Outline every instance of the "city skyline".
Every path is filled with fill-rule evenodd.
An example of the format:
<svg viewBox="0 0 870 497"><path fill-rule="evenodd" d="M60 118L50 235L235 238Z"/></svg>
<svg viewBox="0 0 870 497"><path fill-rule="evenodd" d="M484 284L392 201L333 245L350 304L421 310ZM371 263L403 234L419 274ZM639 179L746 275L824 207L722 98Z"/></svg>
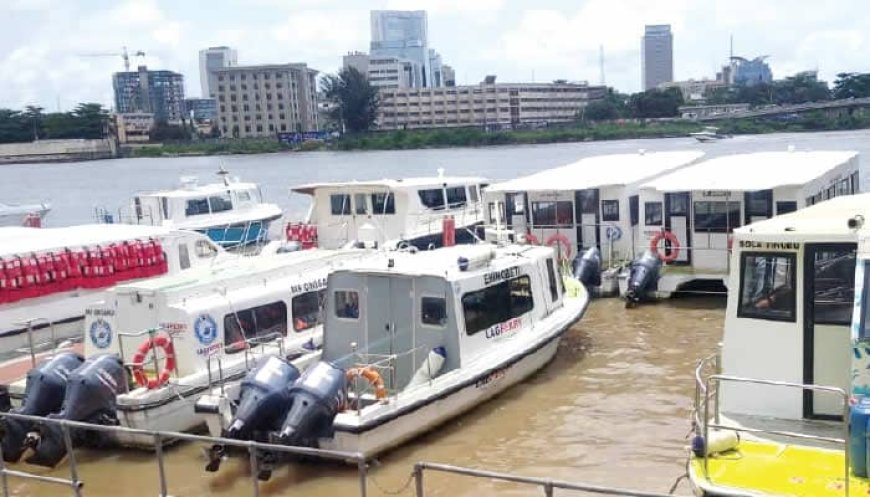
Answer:
<svg viewBox="0 0 870 497"><path fill-rule="evenodd" d="M832 82L837 72L870 70L861 55L870 45L870 21L854 15L858 2L843 2L807 17L803 13L818 6L805 0L783 12L773 5L745 0L691 2L687 0L665 0L653 6L637 0L588 0L581 3L553 0L541 4L507 0L460 1L456 0L378 0L347 8L345 3L334 0L232 0L216 5L197 2L171 2L160 0L92 0L78 4L56 0L11 0L0 5L7 27L0 35L0 76L5 83L0 93L0 107L44 106L48 111L67 110L80 101L94 101L109 106L112 102L111 74L123 70L121 57L82 57L87 53L144 50L147 57L131 59L132 67L145 62L149 68L183 73L188 97L199 96L199 49L226 44L238 50L241 64L304 62L322 72L331 73L340 69L342 56L352 50L367 50L370 39L370 10L427 10L430 43L455 70L457 84L477 84L488 73L505 82L539 82L560 79L598 81L598 46L604 45L606 84L624 92L640 91L640 37L646 24L670 24L674 33L675 80L710 78L728 61L728 36L733 33L735 54L750 58L766 54L777 79L806 69L819 69L820 78Z"/></svg>

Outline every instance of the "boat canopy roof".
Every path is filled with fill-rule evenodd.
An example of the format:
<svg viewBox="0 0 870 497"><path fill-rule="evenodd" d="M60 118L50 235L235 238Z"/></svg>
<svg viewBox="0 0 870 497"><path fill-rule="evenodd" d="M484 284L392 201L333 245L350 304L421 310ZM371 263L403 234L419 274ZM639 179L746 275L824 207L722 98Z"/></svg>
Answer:
<svg viewBox="0 0 870 497"><path fill-rule="evenodd" d="M144 239L154 237L164 237L174 230L164 227L140 225L116 224L90 224L84 225L54 228L0 227L0 255L29 253L47 251L70 247L90 246L135 239Z"/></svg>
<svg viewBox="0 0 870 497"><path fill-rule="evenodd" d="M856 239L856 231L848 226L848 220L858 215L862 216L866 219L870 219L870 193L836 197L814 205L735 229L735 233L740 238L770 238L778 235L787 238L810 238L814 240L820 238L837 238Z"/></svg>
<svg viewBox="0 0 870 497"><path fill-rule="evenodd" d="M358 181L310 183L291 187L292 192L309 195L313 195L314 191L322 188L365 187L383 188L385 190L396 190L419 189L429 187L438 187L445 184L450 185L456 185L465 184L470 185L488 182L487 178L467 176L438 176L436 177L419 177L399 179L387 179Z"/></svg>
<svg viewBox="0 0 870 497"><path fill-rule="evenodd" d="M784 151L780 152L763 152L733 155L714 158L667 174L644 184L641 188L649 188L664 192L717 190L722 191L755 191L771 189L779 187L803 185L823 175L829 171L857 159L858 153L854 151Z"/></svg>
<svg viewBox="0 0 870 497"><path fill-rule="evenodd" d="M573 163L489 186L486 192L539 191L572 191L614 185L626 185L638 182L692 163L703 157L704 153L700 151L673 151L665 152L603 155L584 158Z"/></svg>
<svg viewBox="0 0 870 497"><path fill-rule="evenodd" d="M253 183L238 182L230 181L227 185L222 182L202 185L196 184L195 180L191 179L186 184L183 180L181 188L170 190L163 190L151 192L145 192L136 194L141 197L148 196L153 196L177 198L197 197L205 195L224 193L230 190L249 190L258 188L257 184Z"/></svg>

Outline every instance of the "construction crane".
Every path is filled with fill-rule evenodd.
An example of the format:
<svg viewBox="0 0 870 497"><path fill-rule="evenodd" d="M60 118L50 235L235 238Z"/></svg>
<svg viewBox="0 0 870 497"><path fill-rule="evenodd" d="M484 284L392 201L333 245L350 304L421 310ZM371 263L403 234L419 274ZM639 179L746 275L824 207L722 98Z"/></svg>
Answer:
<svg viewBox="0 0 870 497"><path fill-rule="evenodd" d="M83 57L121 57L124 62L125 72L130 72L130 53L129 55L126 45L120 53L112 52L100 52L79 54ZM140 50L132 52L132 57L145 57L145 52Z"/></svg>

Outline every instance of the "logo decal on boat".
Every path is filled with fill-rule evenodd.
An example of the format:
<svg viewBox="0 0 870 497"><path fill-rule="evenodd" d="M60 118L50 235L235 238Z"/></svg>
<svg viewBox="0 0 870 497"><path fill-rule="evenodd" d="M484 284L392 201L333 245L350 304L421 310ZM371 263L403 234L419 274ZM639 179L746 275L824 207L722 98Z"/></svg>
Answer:
<svg viewBox="0 0 870 497"><path fill-rule="evenodd" d="M487 329L484 336L489 339L507 335L520 329L522 324L521 318L513 318L509 320L495 325Z"/></svg>
<svg viewBox="0 0 870 497"><path fill-rule="evenodd" d="M204 314L199 316L194 324L194 333L198 341L203 345L209 345L217 339L217 326L215 321L209 314Z"/></svg>
<svg viewBox="0 0 870 497"><path fill-rule="evenodd" d="M482 377L478 379L475 383L475 388L484 388L505 377L507 371L510 367L505 367L493 371Z"/></svg>
<svg viewBox="0 0 870 497"><path fill-rule="evenodd" d="M92 323L90 327L89 334L92 342L97 348L104 349L110 346L112 339L112 331L109 323L102 319L98 319Z"/></svg>

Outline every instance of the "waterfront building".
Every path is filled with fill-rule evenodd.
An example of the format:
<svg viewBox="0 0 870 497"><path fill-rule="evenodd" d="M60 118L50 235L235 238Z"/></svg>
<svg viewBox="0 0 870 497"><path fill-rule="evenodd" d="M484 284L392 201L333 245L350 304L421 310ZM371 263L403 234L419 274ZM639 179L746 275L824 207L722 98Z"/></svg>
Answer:
<svg viewBox="0 0 870 497"><path fill-rule="evenodd" d="M428 29L426 11L389 11L371 11L370 64L381 60L383 66L390 66L397 71L395 81L405 82L412 87L433 87L433 82L430 51L428 44ZM386 82L382 85L372 81L377 86L393 87L394 82ZM398 75L403 72L408 72L407 77Z"/></svg>
<svg viewBox="0 0 870 497"><path fill-rule="evenodd" d="M647 25L641 42L642 86L644 90L654 89L660 84L673 81L673 38L670 25Z"/></svg>
<svg viewBox="0 0 870 497"><path fill-rule="evenodd" d="M178 122L185 116L183 75L175 72L165 70L149 71L146 66L139 66L137 71L121 72L113 74L113 85L115 100L115 108L117 113L152 113L158 121Z"/></svg>
<svg viewBox="0 0 870 497"><path fill-rule="evenodd" d="M445 87L451 87L456 86L456 81L455 72L451 65L443 64L442 67L442 77Z"/></svg>
<svg viewBox="0 0 870 497"><path fill-rule="evenodd" d="M214 121L217 117L217 101L213 98L189 98L185 100L186 116L197 122L208 121Z"/></svg>
<svg viewBox="0 0 870 497"><path fill-rule="evenodd" d="M115 132L119 144L148 142L150 139L150 133L155 123L154 114L148 113L116 113L112 116Z"/></svg>
<svg viewBox="0 0 870 497"><path fill-rule="evenodd" d="M354 51L343 56L342 65L343 68L353 67L359 71L362 74L366 75L369 71L369 56L366 52Z"/></svg>
<svg viewBox="0 0 870 497"><path fill-rule="evenodd" d="M317 102L317 71L309 68L303 63L228 67L215 70L218 123L222 136L237 137L255 137L276 136L280 132L305 132L320 130Z"/></svg>
<svg viewBox="0 0 870 497"><path fill-rule="evenodd" d="M429 49L429 61L431 73L431 87L445 87L443 79L443 66L440 54L433 49Z"/></svg>
<svg viewBox="0 0 870 497"><path fill-rule="evenodd" d="M378 110L377 121L379 129L396 129L458 127L483 127L487 129L510 129L528 126L542 126L552 123L572 122L590 101L602 99L606 93L606 86L591 86L586 83L495 83L492 77L485 82L477 85L435 88L382 88L380 92L381 103Z"/></svg>
<svg viewBox="0 0 870 497"><path fill-rule="evenodd" d="M739 85L751 86L762 83L768 84L773 81L773 77L772 72L769 66L765 61L768 56L760 56L750 60L742 57L735 56L731 58L733 66L733 83Z"/></svg>
<svg viewBox="0 0 870 497"><path fill-rule="evenodd" d="M659 89L676 88L680 90L685 102L703 102L708 97L710 92L720 88L726 88L728 85L725 81L704 79L700 80L691 80L661 83L656 87Z"/></svg>
<svg viewBox="0 0 870 497"><path fill-rule="evenodd" d="M199 51L199 64L201 91L201 98L214 98L214 93L216 90L216 80L213 72L214 70L238 65L236 50L225 46L211 47Z"/></svg>
<svg viewBox="0 0 870 497"><path fill-rule="evenodd" d="M682 119L697 119L716 116L746 112L750 110L750 105L747 103L734 103L732 104L694 105L680 106L678 111Z"/></svg>

